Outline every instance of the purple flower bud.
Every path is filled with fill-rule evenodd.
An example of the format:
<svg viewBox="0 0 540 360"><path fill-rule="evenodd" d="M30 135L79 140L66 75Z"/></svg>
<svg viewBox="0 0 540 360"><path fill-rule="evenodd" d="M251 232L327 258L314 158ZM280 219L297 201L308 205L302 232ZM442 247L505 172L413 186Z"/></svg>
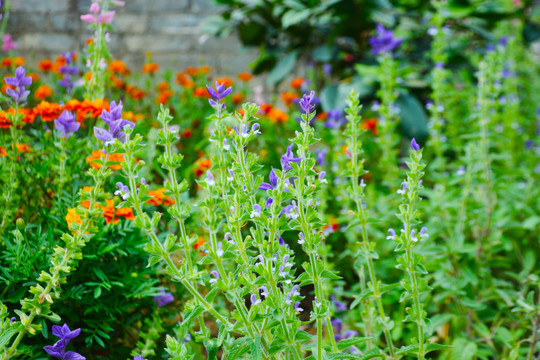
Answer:
<svg viewBox="0 0 540 360"><path fill-rule="evenodd" d="M415 151L419 151L420 149L420 147L419 146L414 138L412 138L411 143L410 145L412 150Z"/></svg>
<svg viewBox="0 0 540 360"><path fill-rule="evenodd" d="M162 290L157 291L163 295L161 295L155 296L153 299L156 303L158 307L162 307L172 302L174 299L173 295L171 293L164 291L166 290L160 289Z"/></svg>
<svg viewBox="0 0 540 360"><path fill-rule="evenodd" d="M401 39L394 38L394 34L391 30L387 30L381 23L376 26L377 35L371 38L370 38L369 42L372 47L372 51L374 54L385 53L389 53L399 47L402 41Z"/></svg>
<svg viewBox="0 0 540 360"><path fill-rule="evenodd" d="M215 279L210 279L210 281L208 281L212 284L216 282L217 282L217 281L220 277L218 272L217 271L213 271L210 273L213 277L214 276Z"/></svg>

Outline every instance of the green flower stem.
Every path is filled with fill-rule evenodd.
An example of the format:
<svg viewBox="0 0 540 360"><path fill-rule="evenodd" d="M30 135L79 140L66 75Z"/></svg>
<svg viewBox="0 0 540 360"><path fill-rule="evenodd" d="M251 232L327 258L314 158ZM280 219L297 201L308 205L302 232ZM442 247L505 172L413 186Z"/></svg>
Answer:
<svg viewBox="0 0 540 360"><path fill-rule="evenodd" d="M372 288L379 316L384 323L384 332L389 351L391 356L395 357L395 352L390 332L386 324L387 320L381 298L380 282L376 276L375 269L370 251L372 251L373 246L368 237L367 230L367 219L364 208L362 205L362 200L365 196L363 190L359 186L359 180L362 173L365 172L359 162L359 156L361 152L361 145L359 141L359 136L362 131L360 128L360 117L358 114L361 108L356 94L353 90L349 97L349 104L348 115L349 125L344 134L349 136L349 141L351 157L350 170L351 174L350 179L352 187L352 194L356 207L356 213L359 217L361 230L363 254L367 263Z"/></svg>
<svg viewBox="0 0 540 360"><path fill-rule="evenodd" d="M21 322L24 326L24 330L20 331L12 345L2 359L8 359L15 354L16 349L27 332L33 333L37 330L32 325L36 316L41 314L46 315L51 314L50 306L53 302L53 297L58 298L58 288L64 278L62 274L71 272L75 266L74 261L78 259L82 258L81 249L85 244L89 240L90 236L86 234L92 226L94 208L98 201L98 196L103 185L106 179L111 173L105 165L110 155L106 155L103 165L98 171L91 169L90 172L94 176L95 185L90 194L90 205L84 212L81 224L78 228L75 228L76 232L73 236L65 234L63 238L66 243L66 248L56 247L55 254L51 261L54 266L50 268L50 274L43 272L39 276L38 281L47 283L45 289L39 285L31 287L31 292L35 295L32 300L25 299L21 302L23 306L22 309L30 309L30 313L21 315Z"/></svg>

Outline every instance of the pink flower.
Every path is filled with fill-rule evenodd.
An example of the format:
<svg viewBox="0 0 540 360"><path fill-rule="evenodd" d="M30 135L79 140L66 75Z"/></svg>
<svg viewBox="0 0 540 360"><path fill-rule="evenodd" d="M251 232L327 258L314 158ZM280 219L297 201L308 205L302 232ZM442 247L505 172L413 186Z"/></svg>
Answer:
<svg viewBox="0 0 540 360"><path fill-rule="evenodd" d="M2 50L5 51L13 50L17 48L18 44L16 42L12 41L12 37L10 34L6 34L5 36L4 34L3 41Z"/></svg>
<svg viewBox="0 0 540 360"><path fill-rule="evenodd" d="M94 2L90 7L89 11L93 13L98 13L100 12L100 8L99 4Z"/></svg>
<svg viewBox="0 0 540 360"><path fill-rule="evenodd" d="M98 19L98 23L106 24L110 24L113 20L115 13L115 11L111 11L104 13L100 14Z"/></svg>
<svg viewBox="0 0 540 360"><path fill-rule="evenodd" d="M80 16L80 20L93 24L109 24L113 21L115 13L115 11L110 11L101 14L98 16L91 14L85 14Z"/></svg>

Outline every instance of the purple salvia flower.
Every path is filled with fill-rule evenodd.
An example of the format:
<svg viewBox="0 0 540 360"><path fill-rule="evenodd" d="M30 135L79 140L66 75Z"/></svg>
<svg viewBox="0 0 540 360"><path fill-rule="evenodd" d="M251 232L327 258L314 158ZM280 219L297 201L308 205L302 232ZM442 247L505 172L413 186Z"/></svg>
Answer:
<svg viewBox="0 0 540 360"><path fill-rule="evenodd" d="M328 151L327 149L317 149L316 152L316 159L319 166L324 166L325 162L325 158Z"/></svg>
<svg viewBox="0 0 540 360"><path fill-rule="evenodd" d="M261 215L261 206L258 204L254 204L253 207L253 209L250 215L251 218L258 217L262 216Z"/></svg>
<svg viewBox="0 0 540 360"><path fill-rule="evenodd" d="M337 299L333 294L331 297L331 299L333 304L335 305L337 313L338 312L342 312L348 310L348 308L346 304L338 300Z"/></svg>
<svg viewBox="0 0 540 360"><path fill-rule="evenodd" d="M94 133L96 137L100 140L105 142L105 144L112 143L116 139L123 143L124 143L126 139L126 135L123 130L125 126L129 126L133 129L135 127L135 123L121 118L123 117L121 113L123 106L121 100L117 105L115 101L112 101L110 105L110 112L103 110L100 117L109 127L108 131L102 128L94 127Z"/></svg>
<svg viewBox="0 0 540 360"><path fill-rule="evenodd" d="M220 240L217 244L217 247L216 254L218 257L222 257L224 253L223 249L222 248L222 243Z"/></svg>
<svg viewBox="0 0 540 360"><path fill-rule="evenodd" d="M319 182L322 183L328 183L328 181L323 177L327 174L326 173L325 171L321 171L319 174Z"/></svg>
<svg viewBox="0 0 540 360"><path fill-rule="evenodd" d="M444 63L442 62L436 62L435 64L435 68L438 69L442 70L443 68L444 70Z"/></svg>
<svg viewBox="0 0 540 360"><path fill-rule="evenodd" d="M299 103L303 111L308 115L312 112L314 111L315 107L312 103L314 100L315 96L315 92L312 90L309 95L305 93Z"/></svg>
<svg viewBox="0 0 540 360"><path fill-rule="evenodd" d="M305 243L305 238L303 232L300 232L299 234L300 240L298 240L298 244L302 244L301 245Z"/></svg>
<svg viewBox="0 0 540 360"><path fill-rule="evenodd" d="M32 79L30 76L26 76L25 69L21 66L16 69L15 77L7 77L4 79L7 84L15 87L15 90L8 87L5 92L12 98L13 98L16 104L26 101L27 97L30 92L25 89L26 86L30 86L32 83Z"/></svg>
<svg viewBox="0 0 540 360"><path fill-rule="evenodd" d="M233 170L229 170L229 175L227 177L227 181L233 181L234 179L234 174Z"/></svg>
<svg viewBox="0 0 540 360"><path fill-rule="evenodd" d="M292 297L296 296L300 296L300 292L298 291L299 287L299 286L300 285L296 284L292 287L291 291L291 295Z"/></svg>
<svg viewBox="0 0 540 360"><path fill-rule="evenodd" d="M264 296L264 298L267 298L269 294L267 287L263 285L262 287L261 285L260 292L261 296Z"/></svg>
<svg viewBox="0 0 540 360"><path fill-rule="evenodd" d="M319 308L322 304L318 301L317 297L316 295L314 299L315 307Z"/></svg>
<svg viewBox="0 0 540 360"><path fill-rule="evenodd" d="M292 300L290 299L291 295L291 293L287 293L286 301L284 302L288 305L291 305L292 304Z"/></svg>
<svg viewBox="0 0 540 360"><path fill-rule="evenodd" d="M149 359L144 359L142 355L138 356L134 356L133 360L147 360Z"/></svg>
<svg viewBox="0 0 540 360"><path fill-rule="evenodd" d="M401 39L394 38L394 35L392 31L385 28L381 23L376 26L377 35L371 38L370 38L369 42L372 47L372 51L374 54L385 53L389 53L399 47L402 41Z"/></svg>
<svg viewBox="0 0 540 360"><path fill-rule="evenodd" d="M410 233L410 237L413 242L417 242L419 240L415 235L415 231L413 228Z"/></svg>
<svg viewBox="0 0 540 360"><path fill-rule="evenodd" d="M220 111L225 109L225 103L221 103L221 100L228 96L232 91L232 87L225 89L225 83L219 84L217 80L215 83L215 89L207 85L206 86L208 92L213 99L209 99L209 104L213 107Z"/></svg>
<svg viewBox="0 0 540 360"><path fill-rule="evenodd" d="M230 232L226 232L224 236L224 240L228 242L229 243L233 244L234 243L234 239L230 238L232 237L232 233Z"/></svg>
<svg viewBox="0 0 540 360"><path fill-rule="evenodd" d="M303 159L299 157L294 157L292 151L293 144L290 144L287 148L287 150L285 154L281 157L280 161L284 171L287 171L292 169L291 165L289 165L290 162L294 162L298 163L299 162Z"/></svg>
<svg viewBox="0 0 540 360"><path fill-rule="evenodd" d="M332 109L334 110L330 110L327 114L327 119L324 123L324 126L331 129L336 129L342 126L346 121L345 117L343 117L342 112L341 110L337 109Z"/></svg>
<svg viewBox="0 0 540 360"><path fill-rule="evenodd" d="M170 293L165 291L165 290L162 289L158 292L162 294L161 295L155 296L153 299L156 303L158 307L162 307L172 302L174 299L173 295Z"/></svg>
<svg viewBox="0 0 540 360"><path fill-rule="evenodd" d="M396 235L395 231L391 228L389 229L388 230L388 234L391 234L386 237L387 240L394 240L396 239Z"/></svg>
<svg viewBox="0 0 540 360"><path fill-rule="evenodd" d="M213 175L210 171L207 171L207 184L210 186L214 186L215 184L215 179Z"/></svg>
<svg viewBox="0 0 540 360"><path fill-rule="evenodd" d="M223 149L227 151L231 150L230 149L230 145L227 144L227 139L224 139L223 142Z"/></svg>
<svg viewBox="0 0 540 360"><path fill-rule="evenodd" d="M422 239L429 237L428 230L426 227L422 227L419 234L421 240Z"/></svg>
<svg viewBox="0 0 540 360"><path fill-rule="evenodd" d="M261 301L261 300L257 298L255 294L252 294L250 298L250 299L252 306L256 305L262 302Z"/></svg>
<svg viewBox="0 0 540 360"><path fill-rule="evenodd" d="M294 305L294 309L296 312L300 312L304 311L304 309L300 307L300 302L296 302Z"/></svg>
<svg viewBox="0 0 540 360"><path fill-rule="evenodd" d="M286 278L288 276L288 272L284 270L286 269L283 267L285 266L281 265L279 267L279 275L284 278Z"/></svg>
<svg viewBox="0 0 540 360"><path fill-rule="evenodd" d="M326 64L323 64L322 69L323 73L327 75L330 75L332 71L332 65L328 63L324 63Z"/></svg>
<svg viewBox="0 0 540 360"><path fill-rule="evenodd" d="M419 146L414 138L412 138L410 146L413 151L418 151L420 150L420 146Z"/></svg>
<svg viewBox="0 0 540 360"><path fill-rule="evenodd" d="M183 341L185 342L183 343L189 343L187 342L191 341L191 334L187 333L189 334L186 334L186 336Z"/></svg>
<svg viewBox="0 0 540 360"><path fill-rule="evenodd" d="M260 126L258 123L256 123L252 125L251 132L255 134L261 134L260 130L259 132Z"/></svg>
<svg viewBox="0 0 540 360"><path fill-rule="evenodd" d="M54 357L65 360L85 360L86 358L78 353L71 351L66 352L65 349L68 344L70 340L76 337L80 334L81 330L82 329L78 329L71 331L66 323L63 326L53 325L53 335L61 339L52 346L45 346L44 349L47 353Z"/></svg>
<svg viewBox="0 0 540 360"><path fill-rule="evenodd" d="M277 187L278 178L273 169L272 169L269 176L270 183L263 182L259 187L260 190L264 190L266 191L274 189Z"/></svg>
<svg viewBox="0 0 540 360"><path fill-rule="evenodd" d="M216 282L217 282L217 281L220 277L218 272L217 271L213 271L210 273L213 277L214 276L215 279L210 279L210 281L208 281L212 284Z"/></svg>
<svg viewBox="0 0 540 360"><path fill-rule="evenodd" d="M263 256L259 254L260 255L257 255L258 260L259 258L259 263L256 263L255 266L259 265L259 264L264 266L265 261L264 260Z"/></svg>
<svg viewBox="0 0 540 360"><path fill-rule="evenodd" d="M81 333L81 328L71 331L66 323L63 326L55 325L52 326L52 331L53 335L57 337L68 341L75 338L76 337Z"/></svg>
<svg viewBox="0 0 540 360"><path fill-rule="evenodd" d="M265 209L269 208L272 204L273 202L273 198L269 197L266 202L264 209Z"/></svg>
<svg viewBox="0 0 540 360"><path fill-rule="evenodd" d="M342 320L341 320L337 318L333 318L332 320L331 318L331 324L334 328L335 333L337 334L341 333L342 329L342 324L343 326Z"/></svg>
<svg viewBox="0 0 540 360"><path fill-rule="evenodd" d="M396 191L398 194L405 195L407 187L406 184L405 180L401 185L402 187L403 188L399 189Z"/></svg>
<svg viewBox="0 0 540 360"><path fill-rule="evenodd" d="M60 132L60 137L68 138L79 129L80 123L76 121L76 117L70 112L65 109L58 118L54 120L55 128L57 130Z"/></svg>
<svg viewBox="0 0 540 360"><path fill-rule="evenodd" d="M129 196L129 187L125 185L121 182L117 182L116 184L118 188L119 189L114 192L114 195L119 195L121 196L123 200L127 200L127 199Z"/></svg>
<svg viewBox="0 0 540 360"><path fill-rule="evenodd" d="M290 267L293 265L289 263L288 262L289 258L290 258L289 254L285 254L283 257L283 258L282 262L285 267Z"/></svg>
<svg viewBox="0 0 540 360"><path fill-rule="evenodd" d="M281 246L289 247L288 246L285 242L283 238L280 235L278 239L278 244Z"/></svg>

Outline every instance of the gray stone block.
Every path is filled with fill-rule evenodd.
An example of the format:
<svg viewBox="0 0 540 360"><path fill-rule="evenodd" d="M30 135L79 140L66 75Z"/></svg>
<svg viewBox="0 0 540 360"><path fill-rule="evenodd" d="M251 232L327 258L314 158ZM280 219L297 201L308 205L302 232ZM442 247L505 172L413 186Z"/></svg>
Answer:
<svg viewBox="0 0 540 360"><path fill-rule="evenodd" d="M187 14L158 14L160 15L151 16L150 21L150 29L157 37L158 33L175 35L198 34L198 29L204 18L199 15Z"/></svg>
<svg viewBox="0 0 540 360"><path fill-rule="evenodd" d="M11 7L12 11L42 12L65 11L69 10L69 0L17 0L11 2Z"/></svg>
<svg viewBox="0 0 540 360"><path fill-rule="evenodd" d="M143 35L139 36L133 35L127 35L124 39L124 43L128 51L133 52L144 52L148 51L157 52L173 52L187 50L191 49L192 47L193 40L188 37L168 36L162 35L158 36L152 35Z"/></svg>
<svg viewBox="0 0 540 360"><path fill-rule="evenodd" d="M117 33L124 33L141 34L147 31L147 21L148 23L147 15L141 14L142 15L130 14L118 13L115 17L113 24L115 26Z"/></svg>
<svg viewBox="0 0 540 360"><path fill-rule="evenodd" d="M32 33L23 35L20 41L20 49L23 50L24 49L32 51L33 50L45 50L59 53L60 52L73 50L75 43L75 39L71 36L61 33Z"/></svg>
<svg viewBox="0 0 540 360"><path fill-rule="evenodd" d="M161 12L182 11L187 10L189 6L189 0L152 0L148 2L147 10L150 12Z"/></svg>

